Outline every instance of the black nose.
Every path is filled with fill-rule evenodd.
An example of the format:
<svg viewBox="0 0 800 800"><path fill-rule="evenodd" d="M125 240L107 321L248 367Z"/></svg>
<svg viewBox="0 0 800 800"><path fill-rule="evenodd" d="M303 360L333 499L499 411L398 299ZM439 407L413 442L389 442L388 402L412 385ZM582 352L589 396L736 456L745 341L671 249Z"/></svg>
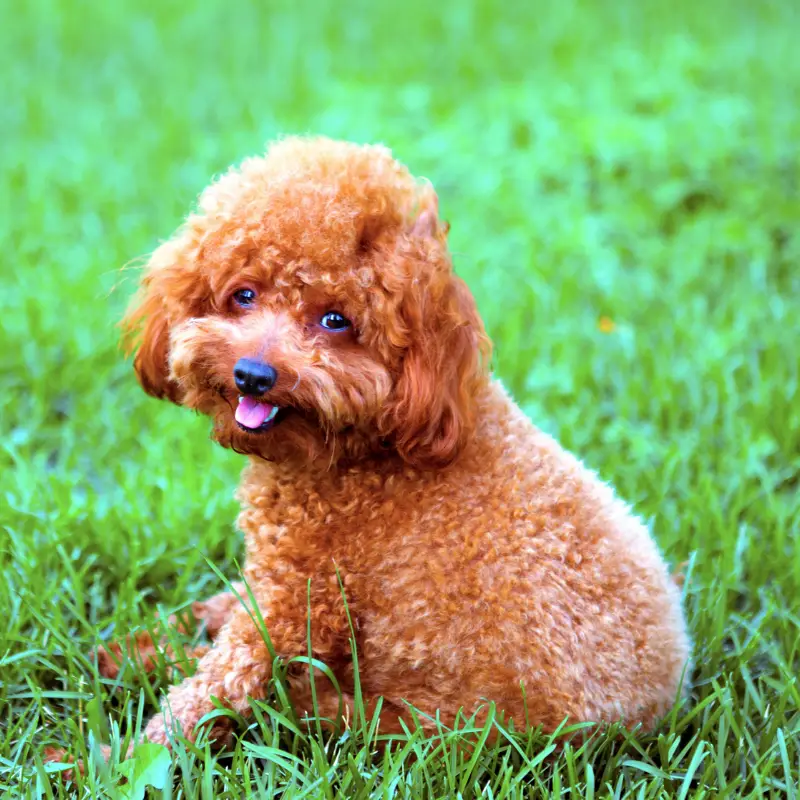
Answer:
<svg viewBox="0 0 800 800"><path fill-rule="evenodd" d="M257 360L242 357L236 364L234 370L234 379L237 387L242 394L255 396L262 395L275 385L277 378L277 371L270 365Z"/></svg>

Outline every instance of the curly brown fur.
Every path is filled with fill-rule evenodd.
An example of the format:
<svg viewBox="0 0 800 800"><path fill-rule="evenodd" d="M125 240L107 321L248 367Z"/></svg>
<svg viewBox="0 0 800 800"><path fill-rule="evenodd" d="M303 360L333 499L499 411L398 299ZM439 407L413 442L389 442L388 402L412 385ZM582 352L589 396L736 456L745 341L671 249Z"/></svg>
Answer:
<svg viewBox="0 0 800 800"><path fill-rule="evenodd" d="M309 578L313 655L331 666L351 704L353 676L349 626L336 573L341 576L357 632L361 687L367 704L385 697L382 730L398 730L409 703L447 723L489 699L519 722L526 713L520 686L525 685L528 722L552 730L566 718L652 726L675 699L690 650L678 592L647 529L603 482L528 420L486 368L491 348L469 290L453 271L434 191L416 179L383 148L293 137L272 145L264 157L249 159L208 188L184 226L152 255L139 297L124 324L136 353L135 368L145 390L211 416L217 441L250 457L238 493L247 552L245 573L278 654L287 658L305 653ZM167 743L172 725L190 739L199 719L212 709L212 695L242 714L249 713L247 697L264 697L273 662L246 609L231 604L229 618L193 676L170 689L162 712L147 726L147 739ZM271 363L278 379L265 398L282 409L282 421L260 434L241 429L233 417L238 394L232 370L242 356ZM320 327L320 316L333 309L353 321L352 328L334 334ZM300 711L311 711L306 677L293 676L294 699ZM330 688L319 695L323 713L338 714L339 697ZM240 308L233 297L243 287L255 293L252 307Z"/></svg>

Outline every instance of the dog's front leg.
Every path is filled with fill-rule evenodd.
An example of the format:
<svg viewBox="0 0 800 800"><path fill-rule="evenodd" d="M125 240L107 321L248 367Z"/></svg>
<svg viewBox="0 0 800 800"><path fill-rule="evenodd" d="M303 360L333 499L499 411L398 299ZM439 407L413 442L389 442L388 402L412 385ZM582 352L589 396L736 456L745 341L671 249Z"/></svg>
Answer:
<svg viewBox="0 0 800 800"><path fill-rule="evenodd" d="M212 649L201 658L193 676L172 687L162 705L162 711L148 723L144 736L149 741L169 745L171 734L175 731L191 741L196 739L198 722L215 707L212 698L217 698L222 705L244 715L249 713L248 697L260 699L266 695L272 672L272 659L259 627L241 605L222 629ZM308 649L305 608L301 605L293 609L268 610L265 616L266 627L276 655L286 658L307 654ZM212 736L220 740L228 732L223 718L215 721ZM324 659L332 654L330 647L323 646L315 655ZM323 632L321 643L330 643L340 637Z"/></svg>
<svg viewBox="0 0 800 800"><path fill-rule="evenodd" d="M175 660L175 656L168 644L167 627L173 627L181 633L190 633L197 623L203 623L210 638L215 639L224 625L231 617L235 609L248 599L245 583L233 583L231 591L221 592L205 600L193 602L187 612L181 615L171 614L165 622L160 621L154 630L125 635L124 643L110 642L97 648L96 653L99 675L116 680L125 656L138 663L145 673L155 672L161 657L169 662ZM196 659L203 655L209 649L203 645L184 649L185 656ZM180 664L178 668L184 671Z"/></svg>

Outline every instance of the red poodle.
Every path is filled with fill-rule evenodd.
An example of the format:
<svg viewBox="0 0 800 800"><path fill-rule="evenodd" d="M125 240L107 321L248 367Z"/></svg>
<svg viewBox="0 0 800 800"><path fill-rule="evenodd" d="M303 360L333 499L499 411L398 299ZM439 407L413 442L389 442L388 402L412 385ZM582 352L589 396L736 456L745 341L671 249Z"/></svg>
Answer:
<svg viewBox="0 0 800 800"><path fill-rule="evenodd" d="M313 656L330 666L344 694L344 715L352 716L353 662L343 588L356 637L362 693L369 707L382 697L381 731L398 731L410 705L447 723L494 700L507 718L555 729L562 721L616 721L651 728L676 699L690 649L678 591L648 530L598 477L531 423L488 370L490 344L468 287L454 274L434 191L411 175L385 148L311 138L288 138L232 170L202 193L198 211L151 257L140 296L124 322L136 348L135 369L146 392L209 415L217 442L248 456L238 496L243 506L238 523L247 543L244 575L279 657L306 655L309 607ZM161 712L146 726L146 739L167 744L174 730L190 739L215 698L244 715L250 698L266 696L273 660L247 603L225 593L193 607L215 638L192 675L170 689ZM321 673L315 678L320 713L336 722L341 697ZM312 712L308 672L290 671L292 698L299 712ZM136 645L145 657L156 645L141 636ZM109 674L118 667L106 651L100 665Z"/></svg>

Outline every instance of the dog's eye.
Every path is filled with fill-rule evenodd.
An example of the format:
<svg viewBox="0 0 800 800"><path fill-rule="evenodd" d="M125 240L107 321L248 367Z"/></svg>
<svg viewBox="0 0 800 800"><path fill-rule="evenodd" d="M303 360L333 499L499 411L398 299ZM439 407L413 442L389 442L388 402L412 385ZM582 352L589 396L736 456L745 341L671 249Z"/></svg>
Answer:
<svg viewBox="0 0 800 800"><path fill-rule="evenodd" d="M245 288L236 291L232 296L233 302L237 305L244 308L250 308L255 304L256 294L252 289Z"/></svg>
<svg viewBox="0 0 800 800"><path fill-rule="evenodd" d="M336 331L340 331L348 328L352 325L350 321L338 312L328 312L320 319L320 325L327 330Z"/></svg>

